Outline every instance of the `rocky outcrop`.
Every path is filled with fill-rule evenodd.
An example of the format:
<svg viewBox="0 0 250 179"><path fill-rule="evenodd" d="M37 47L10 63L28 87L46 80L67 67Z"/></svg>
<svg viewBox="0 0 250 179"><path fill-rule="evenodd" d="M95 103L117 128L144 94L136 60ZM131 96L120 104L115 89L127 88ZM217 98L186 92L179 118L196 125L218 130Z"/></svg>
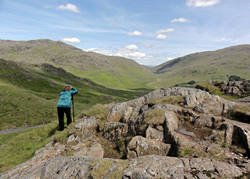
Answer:
<svg viewBox="0 0 250 179"><path fill-rule="evenodd" d="M0 178L70 178L122 178L126 179L135 178L233 178L248 177L250 173L250 162L247 157L250 157L250 125L226 119L224 115L234 103L208 93L199 89L181 88L173 87L175 88L164 88L158 89L142 97L126 102L115 104L104 105L105 110L110 110L107 119L99 119L94 116L83 116L74 126L74 130L69 133L69 136L66 144L61 144L54 140L43 148L37 151L32 159L18 166ZM181 96L181 101L178 105L166 104L165 101L172 96ZM102 158L116 156L116 158L126 158L123 160ZM113 154L116 149L119 155Z"/></svg>
<svg viewBox="0 0 250 179"><path fill-rule="evenodd" d="M127 143L126 154L128 158L139 157L140 149L144 148L140 146L151 141L150 145L155 146L157 142L162 142L171 145L167 155L176 156L188 153L192 154L197 157L197 151L202 152L198 156L206 155L206 153L215 153L221 156L221 152L217 153L217 151L224 151L219 147L223 145L229 146L234 145L240 147L242 142L248 152L248 144L247 140L235 142L232 127L228 126L226 128L220 127L224 123L224 118L223 114L227 113L228 109L236 103L231 102L217 96L211 95L207 92L198 89L182 88L174 87L172 88L164 88L158 89L140 98L110 106L110 112L105 125L110 126L103 131L105 136L115 135L115 129L109 124L119 124L118 126L122 124L126 124L127 133L123 133L122 135ZM164 99L171 96L183 96L183 106L177 106L169 104L155 104L150 101ZM158 151L159 146L155 152L151 149L144 152L148 155L154 154L161 155ZM211 141L216 141L220 145L211 145ZM128 136L137 136L128 140ZM115 141L109 137L105 137L111 141ZM186 128L187 123L189 123L189 127ZM120 126L118 130L123 131ZM112 121L120 121L118 122L110 122ZM222 131L223 136L220 136ZM245 134L244 138L247 138Z"/></svg>
<svg viewBox="0 0 250 179"><path fill-rule="evenodd" d="M209 159L205 159L191 158L192 159L184 158L164 157L156 156L149 156L145 157L142 157L132 160L129 164L128 168L124 172L123 176L127 179L134 178L193 178L205 178L209 178L213 175L213 178L234 178L243 176L243 172L239 167L215 161Z"/></svg>
<svg viewBox="0 0 250 179"><path fill-rule="evenodd" d="M149 126L146 131L146 138L149 139L155 140L158 141L164 142L164 136L163 131L160 131L151 127L152 126Z"/></svg>
<svg viewBox="0 0 250 179"><path fill-rule="evenodd" d="M212 128L219 128L221 125L223 121L223 117L219 116L217 116L210 114L202 114L199 119L198 117L194 122L195 125L200 126Z"/></svg>
<svg viewBox="0 0 250 179"><path fill-rule="evenodd" d="M212 112L216 113L220 115L226 112L230 106L234 105L235 104L217 96L210 95L209 93L198 89L188 88L176 87L173 87L169 88L164 88L158 89L145 95L144 96L127 102L116 104L111 107L110 113L108 117L108 121L114 121L118 122L126 116L127 119L130 114L127 110L132 111L131 107L135 108L141 105L149 102L152 100L161 99L167 96L182 96L185 98L184 102L186 107L194 108L195 107L201 105L206 105L207 106L204 110L204 112ZM124 114L125 110L127 112Z"/></svg>
<svg viewBox="0 0 250 179"><path fill-rule="evenodd" d="M162 142L144 138L140 136L137 136L133 138L132 139L129 143L127 149L127 159L139 157L140 156L151 155L155 154L156 155L166 156L168 153L170 149L170 144L166 144Z"/></svg>
<svg viewBox="0 0 250 179"><path fill-rule="evenodd" d="M224 91L225 94L234 95L242 95L249 94L250 92L250 80L246 80L242 81L228 81L230 82L225 81L221 83L220 87L222 91Z"/></svg>
<svg viewBox="0 0 250 179"><path fill-rule="evenodd" d="M250 94L250 80L236 81L223 81L219 83L211 80L210 82L209 80L209 84L219 86L219 87L225 94L230 95L243 95Z"/></svg>
<svg viewBox="0 0 250 179"><path fill-rule="evenodd" d="M71 135L70 135L67 141L67 143L66 147L67 151L72 152L72 155L75 156L79 157L84 156L95 158L103 158L104 154L104 150L101 144L100 144L96 142L84 141L79 137L73 134Z"/></svg>
<svg viewBox="0 0 250 179"><path fill-rule="evenodd" d="M17 168L8 174L0 176L0 178L18 179L37 178L60 178L64 179L71 178L121 178L125 179L140 178L176 178L180 179L189 178L191 179L196 178L213 178L217 179L222 178L240 178L246 176L246 171L244 168L210 159L204 158L203 159L197 158L180 158L163 156L151 155L150 156L146 156L135 158L129 161L128 160L106 159L100 159L81 157L56 157L37 165L30 166L26 168Z"/></svg>
<svg viewBox="0 0 250 179"><path fill-rule="evenodd" d="M110 141L116 141L122 137L125 137L128 131L128 127L127 124L122 123L118 122L106 122L103 130L104 136L104 137Z"/></svg>
<svg viewBox="0 0 250 179"><path fill-rule="evenodd" d="M92 129L96 129L98 126L98 122L99 118L98 120L95 116L85 116L79 120L75 125L75 128L78 129L82 130L83 128Z"/></svg>

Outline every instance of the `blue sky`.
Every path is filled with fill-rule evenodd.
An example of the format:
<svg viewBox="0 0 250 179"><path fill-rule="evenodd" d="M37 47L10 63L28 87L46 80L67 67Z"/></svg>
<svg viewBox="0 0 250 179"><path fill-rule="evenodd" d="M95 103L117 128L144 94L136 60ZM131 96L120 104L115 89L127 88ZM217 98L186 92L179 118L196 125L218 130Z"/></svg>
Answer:
<svg viewBox="0 0 250 179"><path fill-rule="evenodd" d="M148 65L158 65L168 60L192 53L215 50L231 46L250 43L250 0L244 0L145 0L68 0L0 0L0 39L11 40L28 40L43 39L60 40L81 49L85 51L92 51L106 55L123 56L134 60L141 64Z"/></svg>

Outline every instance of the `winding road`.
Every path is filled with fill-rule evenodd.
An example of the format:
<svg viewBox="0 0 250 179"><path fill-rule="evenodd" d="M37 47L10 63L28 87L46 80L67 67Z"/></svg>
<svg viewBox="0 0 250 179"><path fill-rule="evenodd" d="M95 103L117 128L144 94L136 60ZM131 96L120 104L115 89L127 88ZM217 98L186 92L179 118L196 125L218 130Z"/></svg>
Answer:
<svg viewBox="0 0 250 179"><path fill-rule="evenodd" d="M8 130L0 131L0 135L2 134L13 133L11 132L16 132L28 129L33 128L39 127L43 125L44 124L40 125L39 125L27 127L12 129Z"/></svg>

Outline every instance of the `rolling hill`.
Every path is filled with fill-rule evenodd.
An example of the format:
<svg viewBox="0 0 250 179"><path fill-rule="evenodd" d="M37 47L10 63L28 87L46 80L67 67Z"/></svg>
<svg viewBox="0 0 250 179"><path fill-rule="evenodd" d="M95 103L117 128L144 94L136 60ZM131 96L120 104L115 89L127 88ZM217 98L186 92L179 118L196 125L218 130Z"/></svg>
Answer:
<svg viewBox="0 0 250 179"><path fill-rule="evenodd" d="M37 65L47 63L59 68L59 67L76 76L83 78L88 78L96 83L109 88L125 90L138 89L142 88L153 89L161 87L167 87L177 85L182 85L190 81L200 82L204 82L208 80L228 80L227 76L236 75L242 78L248 79L250 74L249 70L250 60L250 45L240 45L214 51L210 51L192 54L169 61L153 68L146 67L137 63L133 60L121 57L107 56L91 52L86 52L73 46L67 44L60 41L54 41L46 39L41 40L19 41L0 40L0 58L10 61L20 62L24 65L35 64Z"/></svg>
<svg viewBox="0 0 250 179"><path fill-rule="evenodd" d="M111 88L118 89L132 89L139 88L147 86L147 84L156 79L156 76L147 68L141 65L130 59L125 58L121 57L107 56L99 54L92 52L86 52L73 46L67 44L60 41L54 41L46 39L41 40L19 41L0 40L0 58L5 60L18 62L22 62L28 64L38 64L47 63L52 65L56 67L60 67L73 74L83 78L88 78L92 80L101 85L107 86Z"/></svg>
<svg viewBox="0 0 250 179"><path fill-rule="evenodd" d="M250 71L249 72L250 60L250 45L240 45L214 51L210 51L192 54L169 61L158 66L153 68L152 71L159 76L160 80L160 84L167 84L167 86L171 86L187 82L193 80L197 82L203 82L209 80L228 80L227 76L236 75L242 78L249 79Z"/></svg>

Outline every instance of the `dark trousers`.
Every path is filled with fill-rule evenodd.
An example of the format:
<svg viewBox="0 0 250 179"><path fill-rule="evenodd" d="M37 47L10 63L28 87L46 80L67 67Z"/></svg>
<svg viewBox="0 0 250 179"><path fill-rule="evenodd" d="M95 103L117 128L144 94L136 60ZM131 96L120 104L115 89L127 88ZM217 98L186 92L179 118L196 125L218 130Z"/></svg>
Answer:
<svg viewBox="0 0 250 179"><path fill-rule="evenodd" d="M63 131L64 129L64 113L66 113L67 121L67 125L68 125L72 122L71 115L71 108L61 108L59 107L57 108L58 114L59 123L60 131Z"/></svg>

